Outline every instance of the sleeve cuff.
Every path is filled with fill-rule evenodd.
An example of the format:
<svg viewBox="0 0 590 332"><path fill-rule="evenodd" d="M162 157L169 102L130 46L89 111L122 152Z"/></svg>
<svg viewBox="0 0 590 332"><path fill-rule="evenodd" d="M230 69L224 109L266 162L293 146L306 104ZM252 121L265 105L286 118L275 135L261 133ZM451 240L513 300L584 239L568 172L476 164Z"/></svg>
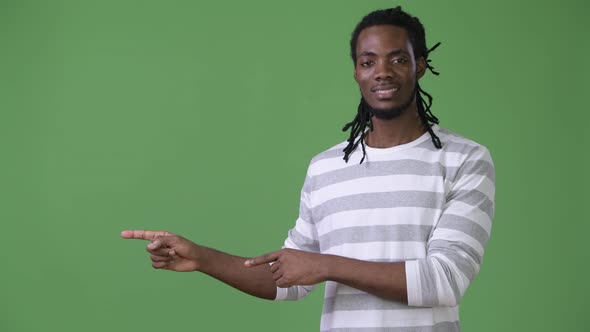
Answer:
<svg viewBox="0 0 590 332"><path fill-rule="evenodd" d="M414 261L405 261L406 277L407 288L408 304L410 306L421 306L421 299L422 297L421 292L420 281L419 266L418 261L414 260Z"/></svg>
<svg viewBox="0 0 590 332"><path fill-rule="evenodd" d="M276 290L276 294L275 301L283 301L287 299L288 293L288 288L283 288L277 287Z"/></svg>

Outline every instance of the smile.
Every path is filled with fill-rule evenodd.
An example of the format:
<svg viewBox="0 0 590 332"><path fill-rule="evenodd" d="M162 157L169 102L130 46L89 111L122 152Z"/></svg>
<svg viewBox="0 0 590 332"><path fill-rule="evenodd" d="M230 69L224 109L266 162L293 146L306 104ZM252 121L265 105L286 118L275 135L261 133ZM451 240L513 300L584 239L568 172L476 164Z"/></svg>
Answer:
<svg viewBox="0 0 590 332"><path fill-rule="evenodd" d="M378 93L390 93L394 92L398 90L398 88L392 88L388 89L379 89L375 91Z"/></svg>
<svg viewBox="0 0 590 332"><path fill-rule="evenodd" d="M389 99L393 98L394 94L400 89L397 87L391 87L386 89L384 88L379 88L374 91L375 94L378 99Z"/></svg>

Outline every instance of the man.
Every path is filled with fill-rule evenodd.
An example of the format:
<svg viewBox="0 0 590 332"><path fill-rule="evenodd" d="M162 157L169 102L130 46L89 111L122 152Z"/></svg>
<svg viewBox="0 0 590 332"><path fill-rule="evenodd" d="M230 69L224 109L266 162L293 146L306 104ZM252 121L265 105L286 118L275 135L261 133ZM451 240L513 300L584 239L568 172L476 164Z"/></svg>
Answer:
<svg viewBox="0 0 590 332"><path fill-rule="evenodd" d="M419 20L397 8L372 12L362 20L352 34L351 53L354 63L354 76L362 95L356 118L343 129L352 131L347 141L319 154L311 161L302 191L300 215L281 250L251 259L235 256L200 246L171 232L123 231L122 237L151 240L147 247L154 268L178 271L201 271L249 294L266 299L291 300L303 297L318 283L327 282L320 331L459 331L458 304L467 287L478 271L490 232L494 206L494 167L488 151L481 145L440 128L430 110L432 98L417 83L428 69L437 74L429 64L424 30Z"/></svg>

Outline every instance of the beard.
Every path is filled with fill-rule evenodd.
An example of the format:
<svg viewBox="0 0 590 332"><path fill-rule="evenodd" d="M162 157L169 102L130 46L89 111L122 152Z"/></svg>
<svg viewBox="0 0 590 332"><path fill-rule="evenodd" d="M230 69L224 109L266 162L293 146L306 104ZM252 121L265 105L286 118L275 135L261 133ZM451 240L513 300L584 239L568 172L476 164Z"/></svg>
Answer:
<svg viewBox="0 0 590 332"><path fill-rule="evenodd" d="M363 98L363 102L366 109L368 111L378 119L383 120L390 120L394 119L398 117L408 110L414 99L416 88L414 90L408 99L399 106L387 109L376 109L370 106Z"/></svg>

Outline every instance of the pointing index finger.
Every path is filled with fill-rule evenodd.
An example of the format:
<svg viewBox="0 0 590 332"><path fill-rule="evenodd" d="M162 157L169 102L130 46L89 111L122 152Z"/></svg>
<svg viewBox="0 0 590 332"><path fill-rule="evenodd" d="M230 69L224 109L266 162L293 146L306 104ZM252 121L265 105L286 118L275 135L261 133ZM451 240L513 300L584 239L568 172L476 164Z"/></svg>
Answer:
<svg viewBox="0 0 590 332"><path fill-rule="evenodd" d="M244 264L249 267L257 266L262 264L269 263L276 261L280 256L280 250L278 251L272 252L267 254L250 259L246 260Z"/></svg>
<svg viewBox="0 0 590 332"><path fill-rule="evenodd" d="M155 239L156 237L161 236L170 236L174 234L165 231L161 231L139 230L126 230L121 232L121 237L125 239L138 239L151 241Z"/></svg>

